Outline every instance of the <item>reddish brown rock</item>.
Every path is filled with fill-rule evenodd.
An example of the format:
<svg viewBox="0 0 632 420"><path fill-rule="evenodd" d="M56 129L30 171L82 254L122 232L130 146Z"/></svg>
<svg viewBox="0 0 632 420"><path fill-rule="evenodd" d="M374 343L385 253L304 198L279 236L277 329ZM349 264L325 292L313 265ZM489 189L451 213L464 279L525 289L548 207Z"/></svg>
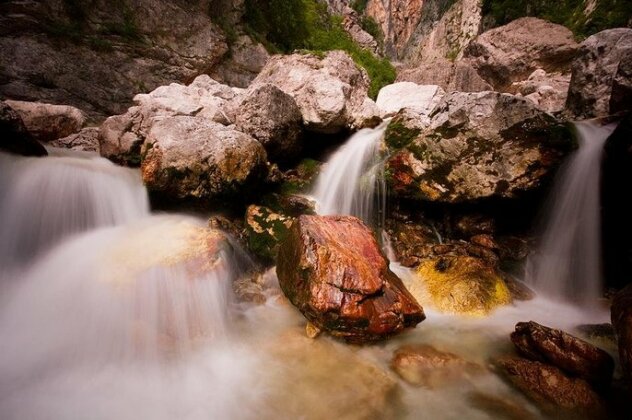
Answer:
<svg viewBox="0 0 632 420"><path fill-rule="evenodd" d="M587 382L579 378L570 378L557 368L543 363L512 357L500 359L496 362L511 383L519 389L531 399L545 412L560 418L594 418L603 415L603 403L599 396L595 393Z"/></svg>
<svg viewBox="0 0 632 420"><path fill-rule="evenodd" d="M452 353L441 351L429 345L423 344L417 344L413 345L406 345L397 349L391 361L391 368L405 381L411 385L432 388L466 379L470 376L482 372L482 368L478 365L467 361Z"/></svg>
<svg viewBox="0 0 632 420"><path fill-rule="evenodd" d="M574 376L584 379L597 386L605 386L610 382L614 368L614 361L608 353L590 344L563 331L546 327L534 322L521 322L516 325L515 330L511 335L511 339L519 352L529 359L553 365Z"/></svg>
<svg viewBox="0 0 632 420"><path fill-rule="evenodd" d="M401 280L388 268L388 261L382 253L371 231L358 218L347 216L314 216L302 215L294 222L285 240L279 248L277 271L280 285L284 293L312 324L322 330L351 342L360 343L381 340L399 332L408 327L413 327L425 318L423 310L402 284Z"/></svg>
<svg viewBox="0 0 632 420"><path fill-rule="evenodd" d="M629 285L625 288L617 293L613 301L611 312L611 319L618 338L619 356L622 369L626 380L632 385L632 285Z"/></svg>

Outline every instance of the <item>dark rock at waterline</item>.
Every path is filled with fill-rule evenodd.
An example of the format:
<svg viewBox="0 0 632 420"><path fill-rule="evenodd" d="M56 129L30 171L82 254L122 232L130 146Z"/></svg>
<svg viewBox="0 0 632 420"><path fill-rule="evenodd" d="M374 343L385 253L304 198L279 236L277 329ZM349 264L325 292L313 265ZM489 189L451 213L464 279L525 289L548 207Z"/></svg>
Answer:
<svg viewBox="0 0 632 420"><path fill-rule="evenodd" d="M522 282L518 280L511 275L506 273L502 273L502 276L513 300L518 301L526 301L534 299L536 295L535 292Z"/></svg>
<svg viewBox="0 0 632 420"><path fill-rule="evenodd" d="M556 119L523 98L495 92L466 93L454 92L446 95L433 114L429 126L424 130L412 129L400 123L397 116L390 122L389 127L403 126L402 132L395 135L396 130L388 130L385 140L391 154L386 164L386 178L392 193L398 197L445 203L470 202L486 198L513 198L522 193L538 188L574 146L570 131Z"/></svg>
<svg viewBox="0 0 632 420"><path fill-rule="evenodd" d="M632 395L632 283L616 294L611 307L611 315L612 323L615 329L618 339L619 354L620 362L624 376L630 388L630 392Z"/></svg>
<svg viewBox="0 0 632 420"><path fill-rule="evenodd" d="M626 28L617 28L603 31L593 35L582 42L579 53L572 66L572 76L566 106L567 112L573 117L579 119L607 116L621 111L632 110L632 29Z"/></svg>
<svg viewBox="0 0 632 420"><path fill-rule="evenodd" d="M363 343L384 339L409 327L413 327L425 318L423 310L403 285L401 281L388 267L388 263L372 233L359 219L349 216L312 216L304 215L296 219L286 239L281 243L278 254L277 273L282 290L288 298L315 327L353 343Z"/></svg>
<svg viewBox="0 0 632 420"><path fill-rule="evenodd" d="M45 148L33 138L33 137L27 130L22 120L17 112L4 102L0 102L0 150L15 154L27 156L45 156L48 154Z"/></svg>
<svg viewBox="0 0 632 420"><path fill-rule="evenodd" d="M250 135L261 143L266 150L270 159L278 159L289 160L296 156L302 148L301 140L302 134L302 118L301 111L293 98L275 86L270 84L257 85L247 92L239 105L235 120L236 129Z"/></svg>
<svg viewBox="0 0 632 420"><path fill-rule="evenodd" d="M550 364L559 368L570 375L584 379L597 387L603 388L610 383L614 368L614 361L609 354L587 342L562 331L543 326L535 322L521 322L516 325L515 330L511 335L511 340L521 354L532 360Z"/></svg>
<svg viewBox="0 0 632 420"><path fill-rule="evenodd" d="M39 102L34 102L7 100L6 103L14 109L21 117L28 131L39 141L48 142L78 133L84 125L86 121L86 116L82 111L72 106L51 104Z"/></svg>
<svg viewBox="0 0 632 420"><path fill-rule="evenodd" d="M515 357L506 357L498 360L494 363L500 368L501 372L514 386L519 389L539 406L545 413L561 418L599 418L604 415L604 406L602 400L585 380L578 378L571 378L567 376L558 368L536 361L527 360Z"/></svg>

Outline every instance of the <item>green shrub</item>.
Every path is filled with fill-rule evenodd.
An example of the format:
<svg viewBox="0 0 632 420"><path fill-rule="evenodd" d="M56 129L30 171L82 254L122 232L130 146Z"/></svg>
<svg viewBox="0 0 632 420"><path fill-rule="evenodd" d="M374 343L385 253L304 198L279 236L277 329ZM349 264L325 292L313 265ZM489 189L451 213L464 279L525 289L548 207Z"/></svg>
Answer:
<svg viewBox="0 0 632 420"><path fill-rule="evenodd" d="M295 50L306 50L322 56L325 51L342 50L348 53L358 65L364 68L369 76L371 81L369 96L375 98L381 87L394 81L396 76L395 70L389 61L375 56L369 51L361 48L344 29L341 17L329 15L325 4L315 0L272 0L268 2L261 0L246 0L246 22L251 34L268 46L277 51L289 53ZM287 7L274 9L273 5L277 2L283 3Z"/></svg>
<svg viewBox="0 0 632 420"><path fill-rule="evenodd" d="M377 22L373 18L369 16L363 16L360 21L360 26L375 39L380 47L384 46L383 45L384 36L381 28Z"/></svg>
<svg viewBox="0 0 632 420"><path fill-rule="evenodd" d="M366 8L368 1L369 0L353 0L350 5L357 13L363 13Z"/></svg>

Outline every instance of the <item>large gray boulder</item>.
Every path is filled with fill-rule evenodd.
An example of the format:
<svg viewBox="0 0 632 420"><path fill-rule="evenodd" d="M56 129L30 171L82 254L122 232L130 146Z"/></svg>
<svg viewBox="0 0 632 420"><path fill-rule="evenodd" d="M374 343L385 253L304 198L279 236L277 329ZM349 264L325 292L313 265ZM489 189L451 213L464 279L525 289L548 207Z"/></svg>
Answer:
<svg viewBox="0 0 632 420"><path fill-rule="evenodd" d="M27 129L36 139L42 142L47 142L68 136L72 134L78 133L86 122L86 116L82 111L74 107L66 105L59 105L36 102L32 102L8 100L5 102L19 114Z"/></svg>
<svg viewBox="0 0 632 420"><path fill-rule="evenodd" d="M526 99L507 94L492 92L467 93L453 92L446 95L435 111L427 127L413 124L409 118L396 116L390 123L384 138L390 154L386 164L387 181L393 194L408 198L449 203L470 201L490 197L513 197L522 192L536 188L572 147L572 139L568 130L556 118L542 111Z"/></svg>
<svg viewBox="0 0 632 420"><path fill-rule="evenodd" d="M134 99L137 105L132 107L124 114L109 117L101 126L99 139L101 155L117 163L137 167L140 163L140 150L154 122L163 118L177 115L196 116L227 125L233 123L235 118L234 109L230 105L234 99L241 95L242 90L221 84L206 75L200 75L189 85L173 84L162 86L147 94L136 95Z"/></svg>
<svg viewBox="0 0 632 420"><path fill-rule="evenodd" d="M252 136L264 146L270 159L290 159L298 154L301 150L302 122L301 112L294 99L275 86L270 84L257 85L251 90L246 93L238 106L238 111L235 117L235 125L236 129Z"/></svg>
<svg viewBox="0 0 632 420"><path fill-rule="evenodd" d="M258 76L253 82L253 86L260 84L272 84L293 97L298 105L307 129L313 131L324 133L335 133L347 129L357 128L355 122L358 118L358 114L365 112L369 80L366 72L355 64L349 55L341 51L327 52L324 58L309 54L276 55L271 58ZM371 118L362 117L363 120Z"/></svg>
<svg viewBox="0 0 632 420"><path fill-rule="evenodd" d="M586 39L581 45L580 52L572 67L572 75L566 107L570 115L576 118L590 118L604 116L632 109L632 29L626 28L617 28L600 32Z"/></svg>
<svg viewBox="0 0 632 420"><path fill-rule="evenodd" d="M375 103L380 110L382 117L391 117L401 110L407 108L412 112L427 116L435 109L445 93L441 87L434 85L421 85L411 82L400 82L385 86L379 92Z"/></svg>
<svg viewBox="0 0 632 420"><path fill-rule="evenodd" d="M266 154L262 145L251 137L243 133L201 117L189 116L175 116L164 118L153 124L141 151L142 159L141 169L143 180L149 191L157 193L166 199L177 200L207 200L218 197L235 195L254 188L265 177L266 165Z"/></svg>

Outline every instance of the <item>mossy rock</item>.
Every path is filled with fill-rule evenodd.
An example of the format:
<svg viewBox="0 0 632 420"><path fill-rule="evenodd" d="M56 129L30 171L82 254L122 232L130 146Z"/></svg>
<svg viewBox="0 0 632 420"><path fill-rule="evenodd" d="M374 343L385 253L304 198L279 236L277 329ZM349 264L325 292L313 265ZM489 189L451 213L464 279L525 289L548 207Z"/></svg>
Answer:
<svg viewBox="0 0 632 420"><path fill-rule="evenodd" d="M478 316L485 316L498 307L512 303L511 293L503 279L490 264L481 259L467 256L447 256L423 261L418 268L415 284L406 284L414 297L423 305L428 305L442 312Z"/></svg>
<svg viewBox="0 0 632 420"><path fill-rule="evenodd" d="M384 141L389 151L398 150L412 143L415 138L420 135L425 124L420 121L416 121L414 117L409 114L407 110L402 110L390 121L386 129L384 137Z"/></svg>
<svg viewBox="0 0 632 420"><path fill-rule="evenodd" d="M266 207L254 205L248 207L246 214L246 231L248 247L250 251L265 262L270 263L275 262L279 244L286 236L293 219L284 215L277 213Z"/></svg>

